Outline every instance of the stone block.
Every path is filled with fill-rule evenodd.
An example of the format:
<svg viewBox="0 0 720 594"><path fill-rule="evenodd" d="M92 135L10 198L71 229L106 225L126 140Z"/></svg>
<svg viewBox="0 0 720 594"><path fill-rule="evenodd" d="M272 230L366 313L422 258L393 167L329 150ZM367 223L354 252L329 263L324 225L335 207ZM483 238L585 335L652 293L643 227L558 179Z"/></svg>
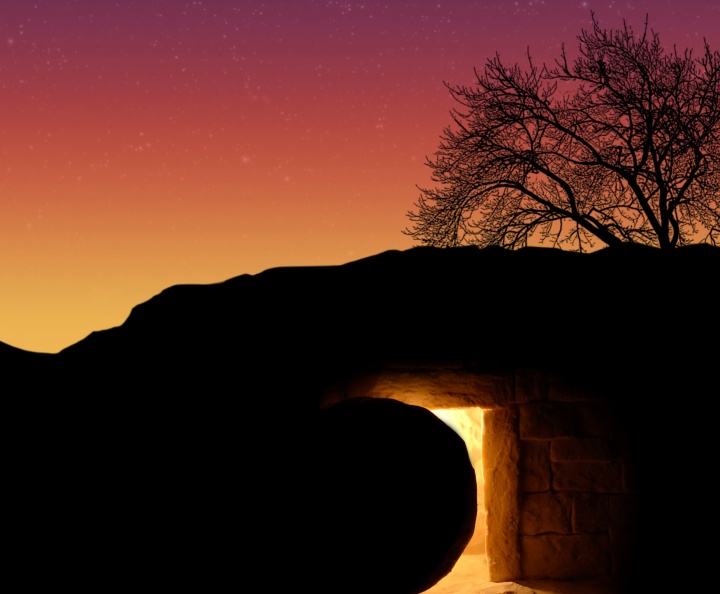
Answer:
<svg viewBox="0 0 720 594"><path fill-rule="evenodd" d="M572 406L564 403L537 402L528 404L519 405L519 434L521 439L552 439L562 437L570 437L574 435L573 428L573 415Z"/></svg>
<svg viewBox="0 0 720 594"><path fill-rule="evenodd" d="M551 458L553 462L562 461L596 461L607 462L613 460L613 454L612 449L608 440L600 438L571 438L563 439L553 440L551 444Z"/></svg>
<svg viewBox="0 0 720 594"><path fill-rule="evenodd" d="M558 493L547 492L541 493L526 494L521 498L520 509L520 535L535 535L549 533L570 534L572 530L571 522L572 504L572 496L568 493Z"/></svg>
<svg viewBox="0 0 720 594"><path fill-rule="evenodd" d="M514 579L520 576L520 567L518 545L519 507L518 500L519 470L519 448L516 430L516 416L513 409L488 409L484 413L484 432L482 449L487 531L486 545L489 577L491 581L504 581Z"/></svg>
<svg viewBox="0 0 720 594"><path fill-rule="evenodd" d="M553 489L557 491L571 491L605 493L623 493L622 465L617 463L575 462L553 462L552 466L553 472Z"/></svg>
<svg viewBox="0 0 720 594"><path fill-rule="evenodd" d="M530 440L520 440L520 447L521 456L520 461L520 488L522 492L536 492L549 491L551 484L550 441Z"/></svg>
<svg viewBox="0 0 720 594"><path fill-rule="evenodd" d="M604 494L588 493L573 493L572 520L572 531L575 533L608 533L609 525L609 496Z"/></svg>
<svg viewBox="0 0 720 594"><path fill-rule="evenodd" d="M540 535L538 536L520 536L520 545L522 560L522 569L524 577L530 579L572 580L589 579L611 576L611 559L609 537L605 535Z"/></svg>

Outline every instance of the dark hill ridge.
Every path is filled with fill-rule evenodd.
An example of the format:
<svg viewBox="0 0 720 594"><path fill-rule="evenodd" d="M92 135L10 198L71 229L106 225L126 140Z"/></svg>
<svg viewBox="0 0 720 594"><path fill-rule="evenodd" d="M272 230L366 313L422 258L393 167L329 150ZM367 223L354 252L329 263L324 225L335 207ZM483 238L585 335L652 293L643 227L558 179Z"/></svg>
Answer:
<svg viewBox="0 0 720 594"><path fill-rule="evenodd" d="M257 374L264 383L264 370L273 369L276 377L296 373L323 378L351 367L406 360L460 360L483 366L546 366L580 370L663 370L710 361L717 344L718 328L716 276L720 266L720 249L704 245L689 246L667 253L651 248L629 245L586 254L539 248L509 251L498 248L415 248L405 251L390 251L339 266L276 268L254 275L242 275L217 284L172 286L134 309L121 327L100 331L50 357L25 357L30 368L49 369L53 384L67 380L78 391L94 389L94 380L87 384L88 373L113 378L113 384L134 390L222 389L234 384L238 391ZM16 351L0 355L13 361L8 367L22 369L22 358ZM38 383L50 379L42 374L31 374Z"/></svg>

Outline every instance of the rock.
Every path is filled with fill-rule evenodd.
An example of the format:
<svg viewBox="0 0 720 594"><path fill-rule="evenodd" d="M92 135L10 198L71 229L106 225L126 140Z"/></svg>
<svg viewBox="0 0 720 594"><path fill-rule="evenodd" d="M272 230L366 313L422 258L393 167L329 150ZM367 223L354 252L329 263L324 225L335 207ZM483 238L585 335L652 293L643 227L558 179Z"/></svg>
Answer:
<svg viewBox="0 0 720 594"><path fill-rule="evenodd" d="M371 398L357 398L336 404L319 412L308 435L304 464L306 479L299 477L305 487L302 525L304 533L299 539L301 554L298 560L303 577L299 582L315 592L414 594L426 590L450 571L472 536L476 515L476 486L475 475L463 440L427 409L390 400Z"/></svg>

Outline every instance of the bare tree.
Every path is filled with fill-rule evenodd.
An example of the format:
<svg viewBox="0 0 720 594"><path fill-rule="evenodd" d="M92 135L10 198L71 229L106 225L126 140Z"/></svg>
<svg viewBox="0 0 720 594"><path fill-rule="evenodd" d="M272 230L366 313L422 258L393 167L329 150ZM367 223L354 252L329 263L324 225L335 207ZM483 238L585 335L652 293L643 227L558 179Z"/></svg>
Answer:
<svg viewBox="0 0 720 594"><path fill-rule="evenodd" d="M521 247L532 241L586 252L601 242L607 246L629 241L668 249L690 243L720 244L720 51L711 51L706 41L702 55L695 57L692 50L665 52L656 33L648 29L648 21L639 37L626 22L620 30L603 30L593 13L591 29L580 33L578 58L570 60L563 45L560 57L550 66L535 67L528 51L528 67L505 66L498 55L488 60L483 72L475 71L475 86L446 86L461 107L452 111L453 124L444 130L435 158L426 160L439 187L423 190L415 211L407 213L414 226L403 231L424 244L443 246L467 245Z"/></svg>

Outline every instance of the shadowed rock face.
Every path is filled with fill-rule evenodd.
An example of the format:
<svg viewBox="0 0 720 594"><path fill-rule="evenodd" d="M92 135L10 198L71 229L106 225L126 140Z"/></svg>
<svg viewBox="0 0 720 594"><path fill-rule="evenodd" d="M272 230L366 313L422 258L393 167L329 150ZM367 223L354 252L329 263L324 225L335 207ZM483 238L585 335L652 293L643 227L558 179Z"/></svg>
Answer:
<svg viewBox="0 0 720 594"><path fill-rule="evenodd" d="M304 495L304 503L298 512L302 527L303 545L297 553L304 576L300 583L311 584L314 592L414 594L429 588L450 571L472 536L476 514L476 479L464 442L455 432L425 409L391 400L360 398L340 403L321 411L312 422L303 464L305 471L298 484Z"/></svg>
<svg viewBox="0 0 720 594"><path fill-rule="evenodd" d="M595 382L614 398L631 426L642 484L664 486L667 460L693 459L693 451L711 451L714 429L707 411L718 393L718 278L720 248L690 246L667 253L637 246L623 246L584 255L534 247L522 250L418 248L382 254L340 266L280 268L204 286L175 286L133 309L124 325L92 334L56 355L29 353L1 345L2 403L11 446L7 473L8 539L17 544L7 562L27 575L60 583L122 583L134 587L150 567L157 585L206 584L211 577L239 584L255 571L272 572L275 554L305 547L305 539L287 533L288 485L301 484L303 469L287 461L316 421L325 388L353 371L409 362L451 362L478 372L534 367ZM698 485L673 491L672 502L645 509L683 509L683 527L705 526L700 514L711 494L697 474ZM449 558L434 557L425 584L444 571L456 545L448 535ZM313 554L335 556L333 565L344 567L334 548L312 550ZM415 508L413 518L430 523L429 513ZM654 526L657 518L648 510L643 517ZM361 510L370 495L352 504ZM662 538L646 542L659 548ZM284 584L298 585L291 575Z"/></svg>

